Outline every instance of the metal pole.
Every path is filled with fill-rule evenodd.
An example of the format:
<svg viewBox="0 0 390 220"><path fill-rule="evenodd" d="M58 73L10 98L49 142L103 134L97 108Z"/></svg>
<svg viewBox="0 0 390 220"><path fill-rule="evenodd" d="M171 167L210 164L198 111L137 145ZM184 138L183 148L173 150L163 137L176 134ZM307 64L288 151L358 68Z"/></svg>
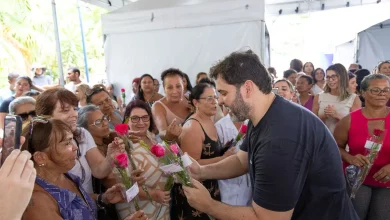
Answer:
<svg viewBox="0 0 390 220"><path fill-rule="evenodd" d="M56 6L55 0L52 0L52 11L53 15L54 29L56 41L57 58L58 66L58 70L60 81L60 85L63 86L64 86L64 77L62 63L62 58L61 54L60 41L59 36L57 19Z"/></svg>
<svg viewBox="0 0 390 220"><path fill-rule="evenodd" d="M86 50L85 41L83 26L81 10L80 9L79 0L77 0L77 4L78 10L79 18L81 33L82 41L83 51L85 67L85 72L87 83L89 83L89 78L88 63Z"/></svg>

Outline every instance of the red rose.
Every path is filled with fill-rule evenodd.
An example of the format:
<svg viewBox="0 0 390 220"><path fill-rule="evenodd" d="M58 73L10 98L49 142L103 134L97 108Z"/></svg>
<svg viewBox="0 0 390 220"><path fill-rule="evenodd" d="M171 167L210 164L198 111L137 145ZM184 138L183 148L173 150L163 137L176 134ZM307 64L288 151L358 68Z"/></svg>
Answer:
<svg viewBox="0 0 390 220"><path fill-rule="evenodd" d="M247 132L247 125L243 124L240 128L239 133L246 134Z"/></svg>
<svg viewBox="0 0 390 220"><path fill-rule="evenodd" d="M127 124L119 124L115 126L115 130L119 135L123 136L128 134L129 128Z"/></svg>
<svg viewBox="0 0 390 220"><path fill-rule="evenodd" d="M120 154L119 154L115 157L117 164L120 168L127 168L128 166L128 158L126 153L122 153Z"/></svg>
<svg viewBox="0 0 390 220"><path fill-rule="evenodd" d="M121 92L124 93L125 91L125 89L123 88L121 88Z"/></svg>
<svg viewBox="0 0 390 220"><path fill-rule="evenodd" d="M385 131L378 129L374 129L373 133L374 135L375 136L380 137L383 133Z"/></svg>
<svg viewBox="0 0 390 220"><path fill-rule="evenodd" d="M153 155L154 155L158 158L163 157L165 153L165 151L164 147L161 146L157 144L155 145L153 145L150 150Z"/></svg>

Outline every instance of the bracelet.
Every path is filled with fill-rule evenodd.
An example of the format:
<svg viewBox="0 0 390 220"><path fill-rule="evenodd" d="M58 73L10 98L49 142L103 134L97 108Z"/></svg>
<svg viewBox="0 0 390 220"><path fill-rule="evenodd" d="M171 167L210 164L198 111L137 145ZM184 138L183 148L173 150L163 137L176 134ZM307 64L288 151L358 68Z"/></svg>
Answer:
<svg viewBox="0 0 390 220"><path fill-rule="evenodd" d="M99 209L105 209L106 207L108 205L103 202L102 194L99 194L97 198L97 205Z"/></svg>

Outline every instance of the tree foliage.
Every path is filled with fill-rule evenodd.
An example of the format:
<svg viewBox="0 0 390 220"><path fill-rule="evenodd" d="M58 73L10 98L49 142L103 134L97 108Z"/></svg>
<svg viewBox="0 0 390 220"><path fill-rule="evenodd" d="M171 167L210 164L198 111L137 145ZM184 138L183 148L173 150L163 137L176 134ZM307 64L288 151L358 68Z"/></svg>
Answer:
<svg viewBox="0 0 390 220"><path fill-rule="evenodd" d="M7 82L6 77L10 71L15 71L23 75L27 75L31 76L30 70L33 63L40 63L46 66L54 78L58 79L58 71L57 58L52 11L52 5L51 1L43 0L11 0L13 1L0 0L0 87L4 86ZM71 66L78 66L83 73L85 71L84 66L83 51L78 13L78 8L77 0L57 0L56 3L63 67L64 71ZM104 73L105 69L104 64L103 41L100 17L107 12L103 9L99 8L83 2L79 2L83 18L83 22L89 69L91 75Z"/></svg>

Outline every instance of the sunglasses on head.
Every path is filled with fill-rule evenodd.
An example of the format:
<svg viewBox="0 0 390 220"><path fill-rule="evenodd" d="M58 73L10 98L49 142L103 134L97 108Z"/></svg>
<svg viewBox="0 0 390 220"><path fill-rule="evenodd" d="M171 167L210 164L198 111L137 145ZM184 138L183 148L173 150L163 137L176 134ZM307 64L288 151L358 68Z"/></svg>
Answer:
<svg viewBox="0 0 390 220"><path fill-rule="evenodd" d="M28 112L24 113L16 114L22 118L22 121L26 121L29 117L29 116L34 117L36 117L36 111L35 110Z"/></svg>

